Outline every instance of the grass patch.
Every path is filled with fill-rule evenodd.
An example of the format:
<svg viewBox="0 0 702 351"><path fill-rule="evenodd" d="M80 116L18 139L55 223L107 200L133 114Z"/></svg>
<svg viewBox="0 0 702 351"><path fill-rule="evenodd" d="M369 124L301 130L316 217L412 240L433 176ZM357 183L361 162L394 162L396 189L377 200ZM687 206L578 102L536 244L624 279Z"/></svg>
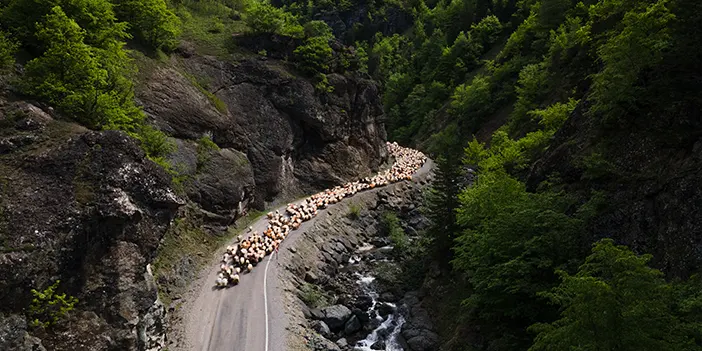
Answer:
<svg viewBox="0 0 702 351"><path fill-rule="evenodd" d="M360 216L361 208L359 204L355 203L351 204L350 204L349 208L348 217L351 219L356 220L360 218Z"/></svg>
<svg viewBox="0 0 702 351"><path fill-rule="evenodd" d="M312 308L316 308L328 305L329 303L329 297L318 286L311 284L307 283L303 283L303 285L299 288L298 295L301 299L308 307Z"/></svg>
<svg viewBox="0 0 702 351"><path fill-rule="evenodd" d="M238 12L230 8L219 2L207 1L185 1L174 10L182 22L182 30L181 39L188 41L194 44L198 53L205 55L211 55L220 58L228 58L230 51L232 34L245 32L247 28L245 23L237 18Z"/></svg>
<svg viewBox="0 0 702 351"><path fill-rule="evenodd" d="M199 172L209 160L211 156L211 152L220 150L219 146L212 141L211 136L206 135L198 139L196 151L197 151L197 163L196 167Z"/></svg>

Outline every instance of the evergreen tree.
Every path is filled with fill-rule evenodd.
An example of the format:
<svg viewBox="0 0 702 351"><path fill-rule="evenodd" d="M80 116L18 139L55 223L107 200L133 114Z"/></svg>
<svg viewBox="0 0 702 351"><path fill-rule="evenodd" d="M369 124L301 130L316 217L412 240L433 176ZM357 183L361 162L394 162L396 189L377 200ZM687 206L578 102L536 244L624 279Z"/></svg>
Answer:
<svg viewBox="0 0 702 351"><path fill-rule="evenodd" d="M698 349L689 337L685 335L682 323L674 314L673 288L664 280L661 272L648 266L651 255L637 256L624 246L615 246L612 240L606 239L595 244L592 253L574 276L560 271L562 283L550 293L544 294L563 308L560 320L550 324L537 324L531 328L539 333L530 351L549 350L655 351L662 350L689 350Z"/></svg>
<svg viewBox="0 0 702 351"><path fill-rule="evenodd" d="M427 216L432 223L428 230L429 237L432 241L432 247L434 254L436 260L447 267L453 258L453 251L454 241L459 230L456 220L456 210L458 206L458 198L460 169L453 160L448 159L444 156L440 156L435 159L434 178L432 187L426 197L427 209Z"/></svg>

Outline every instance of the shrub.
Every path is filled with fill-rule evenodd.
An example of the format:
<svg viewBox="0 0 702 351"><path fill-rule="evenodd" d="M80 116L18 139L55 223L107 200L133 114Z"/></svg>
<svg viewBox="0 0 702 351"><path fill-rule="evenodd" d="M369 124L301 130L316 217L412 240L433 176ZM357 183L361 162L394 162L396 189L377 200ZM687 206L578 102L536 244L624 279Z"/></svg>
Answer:
<svg viewBox="0 0 702 351"><path fill-rule="evenodd" d="M17 44L9 38L7 34L0 30L0 71L12 66L14 63L14 54L17 48Z"/></svg>
<svg viewBox="0 0 702 351"><path fill-rule="evenodd" d="M400 253L404 253L407 249L409 244L409 239L404 231L400 225L400 220L395 214L390 212L386 212L383 216L382 220L383 226L387 234L388 234L396 252Z"/></svg>
<svg viewBox="0 0 702 351"><path fill-rule="evenodd" d="M175 151L176 146L168 140L166 135L162 132L150 126L144 125L139 127L138 131L135 137L141 141L141 145L147 155L151 157L160 157L165 156Z"/></svg>
<svg viewBox="0 0 702 351"><path fill-rule="evenodd" d="M328 303L328 297L324 293L318 286L307 283L303 283L299 290L299 296L301 299L308 307L315 308L327 305Z"/></svg>
<svg viewBox="0 0 702 351"><path fill-rule="evenodd" d="M34 297L29 308L29 312L30 324L35 327L48 327L55 324L74 308L74 305L79 301L75 297L64 294L55 293L61 280L58 280L41 292L35 289L30 290Z"/></svg>
<svg viewBox="0 0 702 351"><path fill-rule="evenodd" d="M311 37L305 40L305 44L299 46L294 50L294 54L299 62L302 70L309 74L326 73L329 69L329 62L333 56L333 51L329 44L328 38L322 37Z"/></svg>
<svg viewBox="0 0 702 351"><path fill-rule="evenodd" d="M197 164L197 168L201 169L204 165L210 158L210 152L220 150L219 146L213 142L209 135L206 135L197 140L197 154L198 159Z"/></svg>
<svg viewBox="0 0 702 351"><path fill-rule="evenodd" d="M327 22L316 20L307 22L304 26L304 33L306 37L317 37L332 38L333 36L331 28L325 23Z"/></svg>
<svg viewBox="0 0 702 351"><path fill-rule="evenodd" d="M261 34L266 33L283 35L298 38L302 38L304 32L303 28L292 14L285 11L283 9L277 8L266 2L255 2L249 7L245 17L246 23L253 32L257 34Z"/></svg>
<svg viewBox="0 0 702 351"><path fill-rule="evenodd" d="M348 217L355 220L359 218L360 218L360 214L361 208L358 204L352 204L349 206L349 210Z"/></svg>

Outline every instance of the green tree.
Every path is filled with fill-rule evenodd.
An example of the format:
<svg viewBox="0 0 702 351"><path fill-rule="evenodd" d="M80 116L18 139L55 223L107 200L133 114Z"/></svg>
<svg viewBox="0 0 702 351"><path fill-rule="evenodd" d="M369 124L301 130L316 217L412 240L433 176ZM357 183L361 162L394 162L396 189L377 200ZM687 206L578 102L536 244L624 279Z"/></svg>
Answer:
<svg viewBox="0 0 702 351"><path fill-rule="evenodd" d="M115 6L115 11L120 19L130 23L130 30L133 36L153 49L173 50L177 45L177 38L180 33L180 21L176 15L168 8L165 0L112 0Z"/></svg>
<svg viewBox="0 0 702 351"><path fill-rule="evenodd" d="M317 20L313 20L308 22L304 24L304 33L306 37L323 37L329 39L333 38L332 29L325 23L327 22Z"/></svg>
<svg viewBox="0 0 702 351"><path fill-rule="evenodd" d="M60 6L55 6L42 23L37 25L37 38L47 48L43 55L28 62L25 68L25 80L23 84L25 92L43 99L55 106L63 112L91 128L115 128L133 132L133 126L141 122L142 114L133 104L133 97L130 83L123 75L127 58L121 43L113 42L113 46L106 49L93 48L84 42L85 33L75 21L67 17Z"/></svg>
<svg viewBox="0 0 702 351"><path fill-rule="evenodd" d="M101 68L94 51L90 46L84 43L85 33L75 21L67 17L60 6L55 6L43 22L37 25L37 37L47 48L43 55L27 63L25 87L28 93L45 99L50 103L67 113L76 115L82 122L96 128L100 124L96 117L91 115L93 103L100 99L97 87L108 78L107 71Z"/></svg>
<svg viewBox="0 0 702 351"><path fill-rule="evenodd" d="M4 31L0 31L0 71L4 70L10 67L14 64L14 55L17 48L17 44L11 39L8 36Z"/></svg>
<svg viewBox="0 0 702 351"><path fill-rule="evenodd" d="M472 37L479 41L482 46L486 48L493 44L497 41L502 30L502 25L497 17L493 15L491 15L484 18L476 24L472 24L470 32Z"/></svg>
<svg viewBox="0 0 702 351"><path fill-rule="evenodd" d="M280 8L278 8L264 1L256 1L248 7L245 18L247 24L252 31L257 34L261 34L266 33L283 35L297 38L301 38L304 34L304 30L294 15Z"/></svg>
<svg viewBox="0 0 702 351"><path fill-rule="evenodd" d="M300 67L306 72L310 74L325 73L329 70L329 63L333 56L333 51L329 45L329 39L321 36L311 37L306 39L304 44L299 46L294 50L294 54L300 63Z"/></svg>
<svg viewBox="0 0 702 351"><path fill-rule="evenodd" d="M470 33L460 32L456 38L453 44L450 48L445 48L433 74L435 80L456 86L455 82L462 82L466 74L478 66L478 58L483 49L481 44L472 38Z"/></svg>
<svg viewBox="0 0 702 351"><path fill-rule="evenodd" d="M592 108L593 112L602 114L606 121L615 121L636 107L637 99L646 88L639 84L640 75L644 70L649 69L662 61L664 52L669 48L672 42L668 24L676 18L667 7L668 0L661 0L649 5L641 4L638 9L626 12L622 21L623 29L598 48L598 54L604 65L603 70L594 76L592 98L595 102ZM591 12L597 13L597 6Z"/></svg>
<svg viewBox="0 0 702 351"><path fill-rule="evenodd" d="M451 108L452 114L456 116L468 130L473 131L492 109L492 104L491 85L488 77L481 76L476 76L470 84L463 84L456 87L451 98Z"/></svg>
<svg viewBox="0 0 702 351"><path fill-rule="evenodd" d="M96 47L107 48L115 42L128 37L126 32L127 24L122 22L118 22L114 13L112 4L106 0L53 0L49 1L39 0L9 0L7 6L1 14L0 21L23 45L41 53L46 48L45 43L38 41L37 33L38 29L37 24L44 21L45 16L52 14L55 7L60 7L64 15L76 23L83 31L82 37L85 44Z"/></svg>
<svg viewBox="0 0 702 351"><path fill-rule="evenodd" d="M435 259L443 265L448 265L453 258L453 251L454 241L460 231L456 221L456 211L458 207L459 179L461 174L459 166L455 162L456 158L452 158L442 155L435 158L436 166L434 171L435 177L431 188L426 196L427 212L427 217L431 220L431 225L428 229L427 233L432 243L432 247Z"/></svg>
<svg viewBox="0 0 702 351"><path fill-rule="evenodd" d="M697 348L685 333L681 320L674 315L672 287L665 281L661 272L648 266L651 255L637 256L624 246L616 246L611 239L604 239L595 244L590 255L574 276L559 270L562 281L560 285L545 295L562 307L561 318L552 324L536 324L530 328L538 333L531 351L546 350L591 350L616 351L692 350Z"/></svg>
<svg viewBox="0 0 702 351"><path fill-rule="evenodd" d="M579 248L582 220L567 214L569 205L568 198L552 193L528 193L522 183L499 170L490 172L480 172L473 185L459 194L458 224L467 229L456 238L454 267L460 271L470 272L469 281L473 290L471 295L463 302L471 312L472 319L481 325L481 333L487 340L487 350L507 350L526 349L531 340L525 329L535 322L554 319L558 311L537 294L551 288L557 284L557 276L553 273L554 269L570 267L581 257ZM476 157L467 155L468 159Z"/></svg>

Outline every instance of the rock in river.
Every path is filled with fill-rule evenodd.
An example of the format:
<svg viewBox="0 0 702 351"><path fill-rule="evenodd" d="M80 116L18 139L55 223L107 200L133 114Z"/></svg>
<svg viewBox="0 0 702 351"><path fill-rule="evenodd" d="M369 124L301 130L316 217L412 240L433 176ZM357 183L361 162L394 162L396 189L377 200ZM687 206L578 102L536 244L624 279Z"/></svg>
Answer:
<svg viewBox="0 0 702 351"><path fill-rule="evenodd" d="M324 314L324 321L329 327L333 331L339 330L344 327L345 323L351 315L351 311L345 306L341 305L335 305L326 307L322 310Z"/></svg>

